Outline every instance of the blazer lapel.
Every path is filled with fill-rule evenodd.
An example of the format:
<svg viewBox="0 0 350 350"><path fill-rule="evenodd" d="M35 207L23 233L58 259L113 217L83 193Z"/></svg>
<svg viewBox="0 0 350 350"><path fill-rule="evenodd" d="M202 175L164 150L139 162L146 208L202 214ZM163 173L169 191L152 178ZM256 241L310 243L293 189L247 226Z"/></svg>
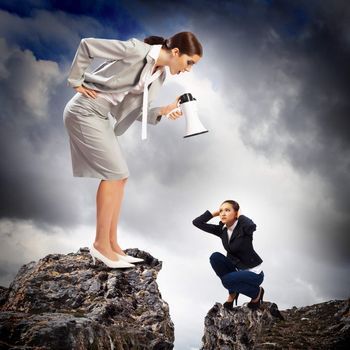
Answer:
<svg viewBox="0 0 350 350"><path fill-rule="evenodd" d="M151 68L152 66L152 62L150 62L147 58L147 61L142 70L141 74L140 75L140 79L139 77L138 82L139 80L144 78L144 77ZM148 56L147 57L148 59Z"/></svg>
<svg viewBox="0 0 350 350"><path fill-rule="evenodd" d="M145 58L146 63L145 63L139 78L138 80L142 79L153 66L155 64L155 60L149 55L149 53L151 49L151 46L150 49L147 54Z"/></svg>
<svg viewBox="0 0 350 350"><path fill-rule="evenodd" d="M229 245L227 233L227 229L225 226L222 230L222 241L223 245L227 251L229 249Z"/></svg>

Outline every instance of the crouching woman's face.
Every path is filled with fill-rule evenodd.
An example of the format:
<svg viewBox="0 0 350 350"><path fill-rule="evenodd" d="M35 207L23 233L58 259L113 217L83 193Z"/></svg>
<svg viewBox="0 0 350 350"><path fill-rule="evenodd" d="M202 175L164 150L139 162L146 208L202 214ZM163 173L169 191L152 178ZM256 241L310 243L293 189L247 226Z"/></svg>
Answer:
<svg viewBox="0 0 350 350"><path fill-rule="evenodd" d="M235 210L232 205L231 203L225 202L223 203L222 203L219 209L219 216L222 223L226 224L227 227L229 227L237 220L238 216L238 210Z"/></svg>

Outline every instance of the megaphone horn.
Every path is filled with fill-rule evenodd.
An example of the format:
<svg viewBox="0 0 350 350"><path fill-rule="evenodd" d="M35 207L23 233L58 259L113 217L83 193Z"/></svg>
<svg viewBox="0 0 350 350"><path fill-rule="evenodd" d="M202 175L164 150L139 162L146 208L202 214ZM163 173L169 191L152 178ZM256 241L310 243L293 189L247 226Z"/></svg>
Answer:
<svg viewBox="0 0 350 350"><path fill-rule="evenodd" d="M186 123L186 133L184 137L185 138L201 134L208 132L208 131L203 125L199 119L197 111L197 104L196 100L191 93L186 93L181 95L179 99L180 108L185 117Z"/></svg>
<svg viewBox="0 0 350 350"><path fill-rule="evenodd" d="M205 133L209 132L203 125L199 119L197 111L197 104L196 100L191 93L185 93L179 97L179 108L176 110L180 109L182 113L185 117L186 123L186 133L184 137L185 138Z"/></svg>

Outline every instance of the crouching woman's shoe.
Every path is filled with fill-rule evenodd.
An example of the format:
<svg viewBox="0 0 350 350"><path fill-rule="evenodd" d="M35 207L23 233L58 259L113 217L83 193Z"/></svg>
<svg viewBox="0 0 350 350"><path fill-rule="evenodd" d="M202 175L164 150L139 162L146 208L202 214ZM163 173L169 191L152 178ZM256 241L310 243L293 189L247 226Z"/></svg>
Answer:
<svg viewBox="0 0 350 350"><path fill-rule="evenodd" d="M224 308L230 310L234 309L233 308L233 303L235 302L236 307L237 305L237 304L239 293L236 293L236 294L233 300L229 302L230 301L226 301L223 305Z"/></svg>
<svg viewBox="0 0 350 350"><path fill-rule="evenodd" d="M259 307L263 302L264 288L262 287L260 287L259 296L257 301L253 302L252 301L247 304L247 307L253 310L255 310L259 308Z"/></svg>

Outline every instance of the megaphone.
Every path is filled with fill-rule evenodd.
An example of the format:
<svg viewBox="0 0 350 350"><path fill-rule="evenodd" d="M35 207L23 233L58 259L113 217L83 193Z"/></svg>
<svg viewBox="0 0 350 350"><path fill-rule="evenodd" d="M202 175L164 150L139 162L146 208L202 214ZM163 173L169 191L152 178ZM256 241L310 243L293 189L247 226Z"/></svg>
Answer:
<svg viewBox="0 0 350 350"><path fill-rule="evenodd" d="M203 125L199 119L197 111L197 104L196 100L191 93L185 93L179 97L179 107L171 111L167 116L171 113L176 110L180 110L185 117L186 123L186 133L184 137L185 138L205 133L209 132Z"/></svg>

